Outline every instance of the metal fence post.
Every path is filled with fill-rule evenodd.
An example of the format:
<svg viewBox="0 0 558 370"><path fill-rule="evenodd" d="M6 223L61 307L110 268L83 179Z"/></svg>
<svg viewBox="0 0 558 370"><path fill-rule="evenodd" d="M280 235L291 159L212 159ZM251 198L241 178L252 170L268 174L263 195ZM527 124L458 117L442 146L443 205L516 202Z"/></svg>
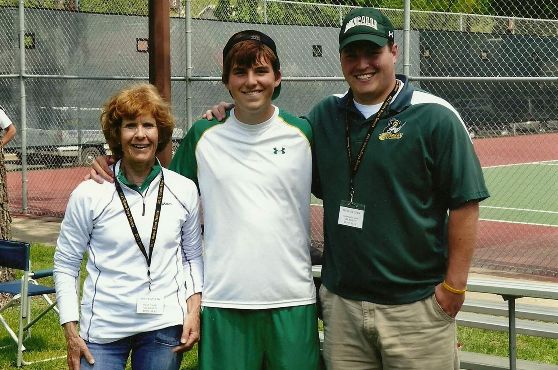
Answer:
<svg viewBox="0 0 558 370"><path fill-rule="evenodd" d="M267 8L267 0L263 0L264 6L263 5L264 17L264 23L266 24L268 23Z"/></svg>
<svg viewBox="0 0 558 370"><path fill-rule="evenodd" d="M27 164L27 134L26 107L25 76L25 36L24 13L24 0L19 0L19 50L20 67L19 70L20 98L21 136L22 142L21 148L22 158L21 156L22 166L21 170L22 174L22 212L27 213L28 190L27 187L28 183Z"/></svg>
<svg viewBox="0 0 558 370"><path fill-rule="evenodd" d="M410 75L410 24L411 26L410 13L411 8L410 5L411 0L405 0L404 5L404 62L403 69L405 77Z"/></svg>
<svg viewBox="0 0 558 370"><path fill-rule="evenodd" d="M191 81L192 69L191 46L191 36L192 32L191 19L191 0L185 0L185 26L186 66L186 76L185 87L186 103L187 125L186 130L190 129L192 125L192 110Z"/></svg>

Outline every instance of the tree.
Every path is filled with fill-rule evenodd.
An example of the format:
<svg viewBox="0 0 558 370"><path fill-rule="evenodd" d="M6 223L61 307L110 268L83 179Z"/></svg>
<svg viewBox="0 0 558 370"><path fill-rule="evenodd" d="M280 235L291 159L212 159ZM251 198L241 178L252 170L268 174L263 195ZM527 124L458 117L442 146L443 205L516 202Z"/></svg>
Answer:
<svg viewBox="0 0 558 370"><path fill-rule="evenodd" d="M2 148L0 148L0 179L2 182L0 185L0 200L1 204L0 211L0 238L9 240L11 237L11 219L8 200L8 192L6 182L6 171L4 159L4 153ZM12 280L15 276L13 270L4 267L0 267L0 282ZM8 296L6 295L0 294L0 308L8 300Z"/></svg>
<svg viewBox="0 0 558 370"><path fill-rule="evenodd" d="M64 9L64 10L75 11L79 10L77 7L76 0L59 0L60 6L60 7Z"/></svg>
<svg viewBox="0 0 558 370"><path fill-rule="evenodd" d="M103 0L80 0L79 5L80 11L86 12L103 13L123 14L130 15L148 15L148 2L145 0L113 0L109 1Z"/></svg>
<svg viewBox="0 0 558 370"><path fill-rule="evenodd" d="M330 3L337 5L355 6L370 7L395 8L402 8L403 4L403 0L330 0Z"/></svg>
<svg viewBox="0 0 558 370"><path fill-rule="evenodd" d="M237 0L237 4L235 9L234 20L241 22L251 22L256 23L260 21L258 15L258 0Z"/></svg>
<svg viewBox="0 0 558 370"><path fill-rule="evenodd" d="M551 0L546 0L545 3L520 0L492 0L491 4L494 12L497 15L503 16L518 17L533 18L554 19L558 18L558 2Z"/></svg>
<svg viewBox="0 0 558 370"><path fill-rule="evenodd" d="M231 15L231 7L230 0L219 0L214 13L218 20L226 21L229 20Z"/></svg>

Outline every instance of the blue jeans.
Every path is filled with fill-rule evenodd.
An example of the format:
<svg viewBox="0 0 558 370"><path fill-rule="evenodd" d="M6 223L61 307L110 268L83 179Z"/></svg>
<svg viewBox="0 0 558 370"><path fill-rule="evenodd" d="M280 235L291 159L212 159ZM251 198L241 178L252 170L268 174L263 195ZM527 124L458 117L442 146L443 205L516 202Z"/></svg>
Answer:
<svg viewBox="0 0 558 370"><path fill-rule="evenodd" d="M138 334L118 340L114 342L103 344L90 343L86 341L86 345L92 354L95 360L94 365L89 365L83 356L81 359L80 368L82 370L90 369L107 370L124 370L126 365L127 360L131 351L131 364L133 370L178 370L182 359L182 353L176 353L172 352L173 347L179 344L182 331L182 325L178 325L157 330Z"/></svg>

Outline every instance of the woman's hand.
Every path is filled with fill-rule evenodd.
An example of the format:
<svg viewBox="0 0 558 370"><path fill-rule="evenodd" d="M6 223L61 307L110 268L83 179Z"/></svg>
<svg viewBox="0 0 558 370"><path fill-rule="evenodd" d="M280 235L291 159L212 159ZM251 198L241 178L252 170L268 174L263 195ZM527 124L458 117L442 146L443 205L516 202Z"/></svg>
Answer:
<svg viewBox="0 0 558 370"><path fill-rule="evenodd" d="M190 350L199 340L200 336L200 328L201 326L200 321L201 293L197 293L188 298L187 303L188 312L186 315L183 326L183 330L180 342L181 344L173 348L173 352L178 352L178 353Z"/></svg>
<svg viewBox="0 0 558 370"><path fill-rule="evenodd" d="M80 370L80 360L82 356L85 357L86 361L91 365L93 365L95 361L84 340L78 335L77 328L77 324L74 322L70 322L63 324L64 330L64 334L66 338L67 346L67 365L70 370Z"/></svg>
<svg viewBox="0 0 558 370"><path fill-rule="evenodd" d="M199 313L190 313L186 315L185 321L183 325L183 330L180 342L181 344L173 348L173 352L184 352L189 350L199 341L200 335L200 317Z"/></svg>

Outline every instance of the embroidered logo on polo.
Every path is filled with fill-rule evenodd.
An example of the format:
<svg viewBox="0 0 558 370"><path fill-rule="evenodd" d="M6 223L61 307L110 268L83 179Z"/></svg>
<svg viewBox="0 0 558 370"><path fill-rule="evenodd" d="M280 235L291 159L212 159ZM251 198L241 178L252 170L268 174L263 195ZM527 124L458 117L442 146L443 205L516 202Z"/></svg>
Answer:
<svg viewBox="0 0 558 370"><path fill-rule="evenodd" d="M379 140L383 141L384 140L397 140L402 138L403 134L401 130L406 123L401 121L395 118L391 118L388 122L387 126L379 136Z"/></svg>
<svg viewBox="0 0 558 370"><path fill-rule="evenodd" d="M279 147L281 148L275 147L273 149L273 154L286 154L286 150L285 147Z"/></svg>

